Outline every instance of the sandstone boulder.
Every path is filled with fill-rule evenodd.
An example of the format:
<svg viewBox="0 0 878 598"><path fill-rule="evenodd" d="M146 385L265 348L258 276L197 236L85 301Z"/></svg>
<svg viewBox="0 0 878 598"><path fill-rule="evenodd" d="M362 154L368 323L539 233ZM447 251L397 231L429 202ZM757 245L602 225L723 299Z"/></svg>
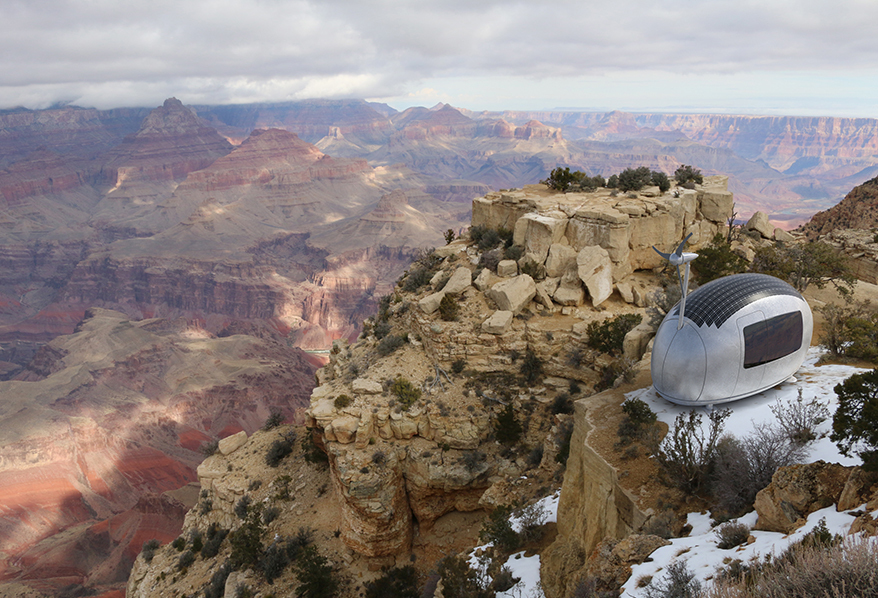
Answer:
<svg viewBox="0 0 878 598"><path fill-rule="evenodd" d="M442 290L445 293L455 295L462 293L466 289L470 287L472 282L472 273L469 268L462 266L456 269Z"/></svg>
<svg viewBox="0 0 878 598"><path fill-rule="evenodd" d="M613 268L607 251L601 247L593 246L583 248L577 255L578 276L585 285L595 307L599 305L611 295L613 290Z"/></svg>
<svg viewBox="0 0 878 598"><path fill-rule="evenodd" d="M635 363L641 360L647 349L649 342L655 335L656 329L646 321L643 321L626 334L623 340L623 356L630 361Z"/></svg>
<svg viewBox="0 0 878 598"><path fill-rule="evenodd" d="M561 277L569 268L575 264L577 252L572 246L555 243L551 246L545 264L547 277Z"/></svg>
<svg viewBox="0 0 878 598"><path fill-rule="evenodd" d="M606 249L614 262L620 262L628 260L630 232L629 226L630 222L629 215L617 209L607 206L587 206L577 210L574 217L568 224L566 235L574 249L578 251L585 247L598 245Z"/></svg>
<svg viewBox="0 0 878 598"><path fill-rule="evenodd" d="M512 323L513 317L512 311L502 310L498 310L482 323L482 332L496 335L503 334L508 330Z"/></svg>
<svg viewBox="0 0 878 598"><path fill-rule="evenodd" d="M499 309L516 313L520 311L533 299L536 293L536 288L534 280L528 275L522 274L511 279L502 281L495 284L486 292L487 296L496 303Z"/></svg>
<svg viewBox="0 0 878 598"><path fill-rule="evenodd" d="M381 383L365 378L356 378L352 383L352 392L359 394L380 394L383 390Z"/></svg>
<svg viewBox="0 0 878 598"><path fill-rule="evenodd" d="M748 230L758 232L763 238L770 239L773 237L775 228L769 221L767 214L758 210L751 217L745 225L743 230Z"/></svg>
<svg viewBox="0 0 878 598"><path fill-rule="evenodd" d="M348 416L345 416L334 419L331 423L332 433L337 441L342 444L347 444L353 442L356 437L357 430L359 426L359 418Z"/></svg>
<svg viewBox="0 0 878 598"><path fill-rule="evenodd" d="M759 519L753 529L789 533L804 524L805 520L810 513L837 503L853 468L821 461L809 464L797 465L781 468L773 475L771 484L758 493L754 505Z"/></svg>
<svg viewBox="0 0 878 598"><path fill-rule="evenodd" d="M734 203L733 194L725 190L706 190L701 194L700 201L700 209L702 216L706 219L714 222L723 223L732 214Z"/></svg>
<svg viewBox="0 0 878 598"><path fill-rule="evenodd" d="M506 278L516 276L518 272L518 263L514 260L501 260L497 266L497 272L498 276Z"/></svg>
<svg viewBox="0 0 878 598"><path fill-rule="evenodd" d="M528 213L519 219L515 224L513 240L515 244L524 247L526 252L532 254L537 262L541 264L545 262L551 245L560 242L564 235L567 225L567 219L561 212L554 216L535 213Z"/></svg>
<svg viewBox="0 0 878 598"><path fill-rule="evenodd" d="M777 241L785 243L790 243L795 242L795 237L791 234L783 229L779 228L775 228L773 234L773 238Z"/></svg>
<svg viewBox="0 0 878 598"><path fill-rule="evenodd" d="M488 268L484 268L476 278L473 282L473 284L479 291L484 292L492 285L495 278L492 272Z"/></svg>
<svg viewBox="0 0 878 598"><path fill-rule="evenodd" d="M442 300L445 295L445 291L439 291L426 296L418 302L420 309L427 314L432 314L438 309Z"/></svg>
<svg viewBox="0 0 878 598"><path fill-rule="evenodd" d="M617 282L616 285L616 289L624 301L629 304L634 304L634 298L633 289L631 284L626 282Z"/></svg>
<svg viewBox="0 0 878 598"><path fill-rule="evenodd" d="M563 306L577 306L582 304L584 300L584 290L582 287L582 283L575 271L568 271L561 279L559 284L552 296L555 302Z"/></svg>
<svg viewBox="0 0 878 598"><path fill-rule="evenodd" d="M542 304L548 309L552 309L554 306L551 295L547 291L545 285L541 282L536 284L536 291L535 300Z"/></svg>
<svg viewBox="0 0 878 598"><path fill-rule="evenodd" d="M219 452L223 455L228 455L236 450L245 444L247 440L247 436L246 432L242 430L242 431L222 439L219 441L218 448Z"/></svg>

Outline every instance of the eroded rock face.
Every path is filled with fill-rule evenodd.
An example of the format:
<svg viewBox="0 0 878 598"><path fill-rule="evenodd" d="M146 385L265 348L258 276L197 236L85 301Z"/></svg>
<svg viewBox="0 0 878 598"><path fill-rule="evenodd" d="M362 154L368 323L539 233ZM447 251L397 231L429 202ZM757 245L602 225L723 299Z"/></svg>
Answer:
<svg viewBox="0 0 878 598"><path fill-rule="evenodd" d="M854 468L820 461L811 464L797 465L781 468L774 474L770 485L758 493L754 505L759 517L754 529L789 533L804 524L808 514L837 503Z"/></svg>

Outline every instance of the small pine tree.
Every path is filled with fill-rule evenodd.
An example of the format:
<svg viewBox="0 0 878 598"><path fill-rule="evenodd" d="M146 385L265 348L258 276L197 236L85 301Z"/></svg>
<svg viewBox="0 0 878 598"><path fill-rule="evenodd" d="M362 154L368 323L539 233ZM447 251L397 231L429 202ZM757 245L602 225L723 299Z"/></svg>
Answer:
<svg viewBox="0 0 878 598"><path fill-rule="evenodd" d="M496 439L503 444L512 445L516 444L520 439L522 433L522 429L521 425L516 418L512 403L509 403L497 417L495 424Z"/></svg>

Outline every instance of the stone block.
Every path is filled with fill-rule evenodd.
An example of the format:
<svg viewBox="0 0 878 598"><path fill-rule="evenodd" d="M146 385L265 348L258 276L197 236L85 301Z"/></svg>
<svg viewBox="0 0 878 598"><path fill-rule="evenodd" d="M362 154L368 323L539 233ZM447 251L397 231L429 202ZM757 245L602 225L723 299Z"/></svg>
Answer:
<svg viewBox="0 0 878 598"><path fill-rule="evenodd" d="M532 254L538 263L544 263L547 257L549 249L552 244L560 242L564 236L568 221L566 217L553 217L536 213L529 213L518 220L515 224L513 240L515 244L524 247L526 252Z"/></svg>
<svg viewBox="0 0 878 598"><path fill-rule="evenodd" d="M531 301L536 293L536 285L532 278L528 275L522 274L511 279L502 281L495 284L486 292L487 296L496 303L499 309L517 313Z"/></svg>
<svg viewBox="0 0 878 598"><path fill-rule="evenodd" d="M514 260L501 260L497 266L497 272L498 276L506 278L512 277L518 275L518 263Z"/></svg>
<svg viewBox="0 0 878 598"><path fill-rule="evenodd" d="M331 427L336 439L339 443L346 444L354 442L360 421L358 417L344 416L332 420Z"/></svg>
<svg viewBox="0 0 878 598"><path fill-rule="evenodd" d="M634 299L633 288L631 284L626 282L617 282L616 285L616 289L624 301L629 304L634 304Z"/></svg>
<svg viewBox="0 0 878 598"><path fill-rule="evenodd" d="M783 229L779 228L775 228L773 232L773 238L777 241L785 243L790 243L795 242L795 237L791 234Z"/></svg>
<svg viewBox="0 0 878 598"><path fill-rule="evenodd" d="M553 244L550 247L545 264L547 277L560 277L575 263L577 251L572 247L568 245L558 244Z"/></svg>
<svg viewBox="0 0 878 598"><path fill-rule="evenodd" d="M383 390L382 384L373 380L362 378L356 378L352 383L352 392L359 394L381 394Z"/></svg>
<svg viewBox="0 0 878 598"><path fill-rule="evenodd" d="M600 246L607 250L611 258L615 263L627 260L629 251L630 229L630 220L629 215L607 206L582 208L577 211L574 218L569 221L565 235L573 248L578 251L587 246Z"/></svg>
<svg viewBox="0 0 878 598"><path fill-rule="evenodd" d="M630 361L635 363L641 360L645 353L650 340L655 336L656 329L646 322L642 322L626 334L623 340L623 356Z"/></svg>
<svg viewBox="0 0 878 598"><path fill-rule="evenodd" d="M700 208L701 213L704 218L711 221L721 223L725 223L733 213L734 201L732 192L721 190L706 190L700 193L699 192Z"/></svg>
<svg viewBox="0 0 878 598"><path fill-rule="evenodd" d="M242 431L222 439L219 441L218 448L219 452L223 455L228 455L236 450L245 444L247 440L247 436L246 432L242 430Z"/></svg>
<svg viewBox="0 0 878 598"><path fill-rule="evenodd" d="M613 288L613 277L612 264L607 251L601 247L585 247L577 255L578 276L586 286L592 301L593 306L598 306L612 294Z"/></svg>
<svg viewBox="0 0 878 598"><path fill-rule="evenodd" d="M462 265L455 270L442 290L444 293L456 295L461 293L471 286L472 280L472 273L470 269Z"/></svg>
<svg viewBox="0 0 878 598"><path fill-rule="evenodd" d="M439 292L433 293L421 299L418 303L421 310L427 314L433 314L438 308L445 294L444 290Z"/></svg>
<svg viewBox="0 0 878 598"><path fill-rule="evenodd" d="M769 221L767 214L761 211L756 211L742 228L745 230L751 230L756 232L766 239L770 239L773 237L775 228Z"/></svg>
<svg viewBox="0 0 878 598"><path fill-rule="evenodd" d="M488 269L484 268L481 272L476 278L473 282L473 284L478 290L483 292L487 290L494 282L494 276L492 272Z"/></svg>
<svg viewBox="0 0 878 598"><path fill-rule="evenodd" d="M482 327L482 332L490 334L497 335L505 333L510 327L512 323L513 317L512 311L504 310L499 310L494 312L488 319L483 322Z"/></svg>

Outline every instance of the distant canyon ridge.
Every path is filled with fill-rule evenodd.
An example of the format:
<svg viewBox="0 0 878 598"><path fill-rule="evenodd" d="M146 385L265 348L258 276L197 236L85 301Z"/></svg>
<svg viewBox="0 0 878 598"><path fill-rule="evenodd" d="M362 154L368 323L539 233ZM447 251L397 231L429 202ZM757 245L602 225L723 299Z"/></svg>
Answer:
<svg viewBox="0 0 878 598"><path fill-rule="evenodd" d="M356 100L190 107L171 97L158 108L0 110L0 584L23 582L49 595L69 585L120 589L143 541L155 537L166 543L179 532L183 514L198 496L195 472L202 443L243 430L253 432L274 411L294 421L308 404L316 367L334 339L352 337L420 251L445 244L444 232L469 227L473 200L491 191L534 184L559 165L607 176L638 165L672 174L682 163L728 177L740 219L759 209L787 229L836 204L852 187L878 175L878 120L864 119L557 112L477 113L445 105L397 111L385 105Z"/></svg>
<svg viewBox="0 0 878 598"><path fill-rule="evenodd" d="M739 218L761 209L778 225L790 229L839 201L849 189L878 174L878 120L868 119L564 112L477 113L444 105L398 112L385 105L356 100L189 107L171 98L158 108L10 110L0 113L0 271L0 356L8 378L29 360L37 344L73 330L89 307L115 308L135 318L151 316L189 317L215 333L234 323L272 327L290 336L295 346L324 350L335 337L356 335L358 325L421 248L444 244L442 232L468 226L471 200L491 189L513 188L537 182L558 164L606 176L630 167L645 166L670 173L685 162L709 174L728 174Z"/></svg>

